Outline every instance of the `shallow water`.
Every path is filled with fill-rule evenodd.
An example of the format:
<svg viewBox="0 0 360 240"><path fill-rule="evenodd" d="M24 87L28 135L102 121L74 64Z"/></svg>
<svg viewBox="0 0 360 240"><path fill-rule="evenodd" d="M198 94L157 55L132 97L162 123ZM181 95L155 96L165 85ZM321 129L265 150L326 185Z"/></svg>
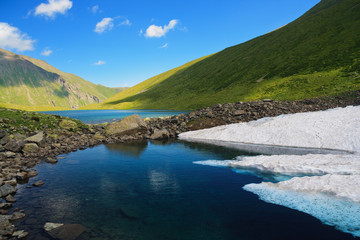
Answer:
<svg viewBox="0 0 360 240"><path fill-rule="evenodd" d="M73 110L69 111L45 111L41 113L44 113L58 115L72 118L80 120L86 123L95 124L107 122L112 122L134 114L139 114L142 118L153 117L159 117L172 116L184 113L188 113L186 111L182 111L160 110Z"/></svg>
<svg viewBox="0 0 360 240"><path fill-rule="evenodd" d="M229 239L328 239L355 239L349 234L343 233L323 224L318 220L306 214L287 208L263 202L256 195L241 189L247 183L258 183L263 180L259 177L236 173L227 168L215 168L196 164L192 162L213 159L231 159L240 155L254 155L252 153L211 145L178 141L164 142L145 141L140 143L99 145L93 148L68 154L55 165L41 164L36 167L39 175L20 187L16 196L17 200L15 206L25 210L27 217L19 225L33 235L30 239L40 239L48 236L42 228L45 222L80 223L88 229L79 239L137 239L141 240L178 239L204 239L208 240ZM41 179L45 181L45 185L39 188L24 188Z"/></svg>

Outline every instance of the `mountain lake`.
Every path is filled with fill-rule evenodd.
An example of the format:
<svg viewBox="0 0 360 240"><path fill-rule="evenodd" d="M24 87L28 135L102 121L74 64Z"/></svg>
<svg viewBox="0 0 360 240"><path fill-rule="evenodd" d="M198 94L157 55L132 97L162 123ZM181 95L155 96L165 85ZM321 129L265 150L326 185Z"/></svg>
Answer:
<svg viewBox="0 0 360 240"><path fill-rule="evenodd" d="M50 239L43 227L46 222L82 224L87 230L77 239L170 240L228 240L232 239L242 240L315 239L338 240L355 239L352 235L343 233L330 226L322 224L319 220L307 214L284 207L267 203L259 200L258 196L242 189L245 184L262 182L263 178L250 174L240 173L228 168L217 168L195 164L193 162L213 159L226 160L242 155L255 155L259 153L203 143L192 143L178 140L160 141L149 140L133 143L105 144L63 155L56 165L43 163L36 166L38 175L25 184L19 186L16 196L17 200L13 207L24 209L27 217L15 224L31 234L27 239ZM45 184L41 187L28 187L38 180L44 180ZM98 117L85 122L100 121ZM116 118L109 114L108 119ZM91 111L76 111L82 113ZM99 111L106 113L113 111Z"/></svg>

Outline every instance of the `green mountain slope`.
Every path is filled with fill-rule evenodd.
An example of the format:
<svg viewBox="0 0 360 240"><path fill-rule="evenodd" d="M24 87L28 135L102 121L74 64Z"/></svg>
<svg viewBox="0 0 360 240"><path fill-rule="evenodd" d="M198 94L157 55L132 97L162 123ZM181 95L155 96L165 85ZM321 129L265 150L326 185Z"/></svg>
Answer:
<svg viewBox="0 0 360 240"><path fill-rule="evenodd" d="M159 75L112 97L103 103L84 108L118 108L193 109L211 105L217 103L253 100L267 98L282 100L291 100L337 94L360 89L360 0L323 0L298 19L279 29L239 45L228 48L218 53L179 67L175 74L168 74L174 70ZM151 79L157 79L155 84L145 84L154 81Z"/></svg>
<svg viewBox="0 0 360 240"><path fill-rule="evenodd" d="M0 106L34 110L59 109L74 109L88 104L97 103L104 100L120 91L121 89L110 88L94 84L72 74L63 72L48 64L44 61L12 53L6 50L0 49Z"/></svg>

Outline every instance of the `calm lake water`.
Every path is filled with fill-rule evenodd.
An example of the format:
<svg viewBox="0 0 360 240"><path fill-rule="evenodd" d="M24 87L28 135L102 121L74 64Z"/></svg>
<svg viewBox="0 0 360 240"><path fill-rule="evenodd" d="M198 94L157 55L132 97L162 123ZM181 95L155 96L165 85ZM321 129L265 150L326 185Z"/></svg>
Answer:
<svg viewBox="0 0 360 240"><path fill-rule="evenodd" d="M80 223L88 229L79 239L168 240L225 240L229 239L244 240L315 239L338 240L354 239L351 235L340 232L330 226L324 225L318 220L306 214L287 208L263 202L255 195L242 189L245 184L262 182L261 178L249 175L236 173L228 168L217 168L194 164L194 161L214 159L231 159L240 155L253 155L254 153L244 152L223 147L174 140L170 142L145 141L141 143L100 145L90 149L69 153L55 165L41 164L36 167L39 175L26 184L19 187L15 206L25 210L27 217L18 224L33 235L28 239L49 239L43 228L44 222ZM46 184L38 188L25 188L41 178Z"/></svg>
<svg viewBox="0 0 360 240"><path fill-rule="evenodd" d="M139 114L142 118L153 117L159 117L172 116L184 113L187 113L187 111L183 111L161 110L72 110L70 111L45 111L41 113L44 113L58 115L72 118L80 120L86 123L96 124L101 123L108 122L112 122L134 114Z"/></svg>

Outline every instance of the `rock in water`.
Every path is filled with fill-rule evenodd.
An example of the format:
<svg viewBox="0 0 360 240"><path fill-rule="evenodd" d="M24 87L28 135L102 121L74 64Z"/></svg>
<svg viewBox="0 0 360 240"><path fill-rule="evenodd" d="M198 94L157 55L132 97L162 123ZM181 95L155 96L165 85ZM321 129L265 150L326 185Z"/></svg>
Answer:
<svg viewBox="0 0 360 240"><path fill-rule="evenodd" d="M59 161L55 158L47 157L45 161L47 163L54 164L58 162Z"/></svg>
<svg viewBox="0 0 360 240"><path fill-rule="evenodd" d="M46 183L42 180L40 180L38 181L32 184L34 185L32 186L39 187L45 184Z"/></svg>
<svg viewBox="0 0 360 240"><path fill-rule="evenodd" d="M106 134L109 135L118 135L116 136L135 134L135 133L144 131L147 129L147 125L144 121L139 115L135 114L127 117L117 122L112 123L107 126L106 129Z"/></svg>
<svg viewBox="0 0 360 240"><path fill-rule="evenodd" d="M63 226L65 224L59 223L54 223L48 222L46 223L45 223L44 227L45 231L49 232L50 231L59 227Z"/></svg>
<svg viewBox="0 0 360 240"><path fill-rule="evenodd" d="M55 228L52 230L47 232L52 236L52 237L57 239L64 240L74 240L80 236L86 229L85 227L80 224L65 224L65 225Z"/></svg>

